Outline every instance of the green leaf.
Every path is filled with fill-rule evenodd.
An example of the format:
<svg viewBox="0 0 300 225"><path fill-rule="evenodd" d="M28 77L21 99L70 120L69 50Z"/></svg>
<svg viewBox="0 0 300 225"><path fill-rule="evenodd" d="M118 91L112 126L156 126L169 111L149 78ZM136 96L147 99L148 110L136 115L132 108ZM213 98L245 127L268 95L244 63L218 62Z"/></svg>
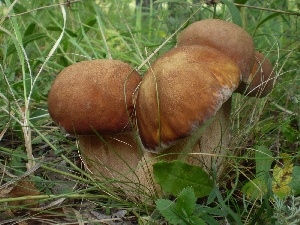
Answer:
<svg viewBox="0 0 300 225"><path fill-rule="evenodd" d="M177 212L184 211L185 214L189 216L190 215L194 212L197 199L194 192L193 188L189 187L188 188L184 188L179 194L177 198L176 205Z"/></svg>
<svg viewBox="0 0 300 225"><path fill-rule="evenodd" d="M291 124L284 124L281 129L281 131L286 140L292 143L296 142L296 141L300 140L300 131L299 131L295 129L291 126L289 125Z"/></svg>
<svg viewBox="0 0 300 225"><path fill-rule="evenodd" d="M13 8L15 13L23 13L28 11L28 9L23 6L26 4L22 4L16 3Z"/></svg>
<svg viewBox="0 0 300 225"><path fill-rule="evenodd" d="M198 198L208 195L211 191L213 187L213 182L208 175L204 170L197 166L193 166L178 160L170 162L163 162L165 161L158 162L153 165L153 169L154 177L156 181L162 188L166 192L176 196L186 187L192 187L195 192L195 196Z"/></svg>
<svg viewBox="0 0 300 225"><path fill-rule="evenodd" d="M273 162L272 153L266 146L256 146L255 149L256 149L255 154L256 172L256 176L263 176L270 171L272 162Z"/></svg>
<svg viewBox="0 0 300 225"><path fill-rule="evenodd" d="M27 36L31 35L31 33L32 35L36 26L36 24L34 23L30 23L26 29L24 33L24 37Z"/></svg>
<svg viewBox="0 0 300 225"><path fill-rule="evenodd" d="M294 195L299 195L300 193L300 166L294 166L293 168L292 175L292 179L290 183L290 187L293 189L294 193Z"/></svg>
<svg viewBox="0 0 300 225"><path fill-rule="evenodd" d="M174 224L178 224L178 222L180 219L180 218L176 212L175 207L175 202L169 201L171 200L162 199L158 199L156 202L156 206L159 211L161 214L169 223Z"/></svg>
<svg viewBox="0 0 300 225"><path fill-rule="evenodd" d="M195 194L193 188L189 187L182 190L177 197L177 198L176 202L164 199L157 199L156 204L157 208L159 211L170 224L175 224L188 225L193 224L198 225L205 224L205 222L198 216L194 215L195 208L196 204L196 200Z"/></svg>
<svg viewBox="0 0 300 225"><path fill-rule="evenodd" d="M190 223L190 224L199 225L206 225L206 222L202 219L196 216L193 216L189 219Z"/></svg>
<svg viewBox="0 0 300 225"><path fill-rule="evenodd" d="M220 2L227 6L231 14L233 23L234 23L239 26L242 27L242 18L241 18L239 9L231 2L227 0L221 0Z"/></svg>
<svg viewBox="0 0 300 225"><path fill-rule="evenodd" d="M248 199L252 200L261 199L266 192L267 194L267 181L265 176L261 176L249 181L243 186L241 191L245 194Z"/></svg>

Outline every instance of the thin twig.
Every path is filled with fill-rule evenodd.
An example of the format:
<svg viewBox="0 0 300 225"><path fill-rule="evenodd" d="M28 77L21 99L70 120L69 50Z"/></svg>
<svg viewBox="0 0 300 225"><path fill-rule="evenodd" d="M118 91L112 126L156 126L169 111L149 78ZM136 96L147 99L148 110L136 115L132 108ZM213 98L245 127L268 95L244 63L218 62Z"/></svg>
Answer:
<svg viewBox="0 0 300 225"><path fill-rule="evenodd" d="M243 7L247 8L260 10L273 12L278 13L286 14L289 15L293 15L300 16L300 12L289 11L285 11L281 10L273 9L262 7L253 6L241 4L235 3L234 4L239 7Z"/></svg>
<svg viewBox="0 0 300 225"><path fill-rule="evenodd" d="M297 113L291 111L279 105L275 102L271 102L271 106L272 105L284 112L290 115L297 115Z"/></svg>

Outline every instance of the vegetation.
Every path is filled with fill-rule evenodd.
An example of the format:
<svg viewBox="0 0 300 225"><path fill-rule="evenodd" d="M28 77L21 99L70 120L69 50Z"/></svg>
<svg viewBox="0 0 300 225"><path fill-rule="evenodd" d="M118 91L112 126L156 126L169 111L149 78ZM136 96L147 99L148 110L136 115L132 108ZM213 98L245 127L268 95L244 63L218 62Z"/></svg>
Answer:
<svg viewBox="0 0 300 225"><path fill-rule="evenodd" d="M73 223L84 224L299 224L300 198L300 167L299 163L300 137L300 67L300 25L298 21L300 14L300 3L293 0L235 0L207 1L208 5L202 1L174 0L163 0L149 1L148 7L136 6L135 1L124 0L85 1L81 0L65 1L21 1L1 0L0 5L0 123L0 224L49 224ZM188 185L180 190L173 190L171 185L164 184L164 174L159 174L155 169L167 165L159 164L154 167L156 178L165 191L166 195L148 202L135 201L127 198L118 187L105 185L113 181L97 181L84 168L74 137L67 134L53 123L47 111L47 95L51 85L57 74L65 67L79 61L98 58L117 59L130 63L142 75L154 60L176 44L176 35L192 22L206 18L218 18L231 21L242 26L253 37L257 50L265 54L274 65L276 83L274 89L267 97L260 99L234 94L233 101L230 153L228 159L230 166L221 183L217 183L204 174L205 192L200 192L204 187L197 183ZM180 162L173 162L180 172L191 169ZM204 173L200 167L191 168L200 173Z"/></svg>

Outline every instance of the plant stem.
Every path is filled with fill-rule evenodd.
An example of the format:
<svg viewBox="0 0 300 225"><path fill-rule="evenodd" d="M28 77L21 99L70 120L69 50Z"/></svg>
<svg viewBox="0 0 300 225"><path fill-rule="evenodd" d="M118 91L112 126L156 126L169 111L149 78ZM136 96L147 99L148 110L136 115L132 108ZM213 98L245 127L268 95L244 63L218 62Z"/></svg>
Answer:
<svg viewBox="0 0 300 225"><path fill-rule="evenodd" d="M263 7L251 6L242 4L234 3L235 5L239 7L243 7L247 8L260 10L273 12L285 14L289 15L293 15L300 16L300 12L289 11L285 11L281 10L273 9Z"/></svg>
<svg viewBox="0 0 300 225"><path fill-rule="evenodd" d="M11 198L4 198L0 199L0 203L9 202L19 201L26 200L32 200L36 199L47 200L60 198L77 199L77 198L84 199L93 199L97 198L110 199L113 197L106 195L87 194L74 193L71 193L71 194L49 195L33 195Z"/></svg>

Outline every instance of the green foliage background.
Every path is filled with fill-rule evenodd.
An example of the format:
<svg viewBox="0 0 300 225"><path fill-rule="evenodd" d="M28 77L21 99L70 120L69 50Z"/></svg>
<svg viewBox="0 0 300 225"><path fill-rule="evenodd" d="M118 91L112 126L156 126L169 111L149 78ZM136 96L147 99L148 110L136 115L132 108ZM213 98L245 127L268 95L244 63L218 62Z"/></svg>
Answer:
<svg viewBox="0 0 300 225"><path fill-rule="evenodd" d="M154 60L176 44L176 35L184 28L195 21L207 18L218 18L239 23L253 38L257 50L265 54L271 61L274 66L276 84L273 91L266 98L260 99L234 94L233 99L231 148L234 168L228 175L235 178L242 173L243 177L227 190L224 183L225 198L245 223L253 224L260 215L262 221L270 215L267 208L274 203L247 203L247 208L229 189L239 190L245 182L255 177L253 163L257 146L263 146L271 151L276 163L280 161L280 153L284 152L290 155L295 166L299 165L300 123L299 115L300 111L300 42L299 3L293 0L239 1L223 1L215 6L206 4L202 1L169 1L165 0L149 1L149 5L144 7L136 7L134 1L124 0L87 1L79 0L67 2L55 0L32 1L28 0L1 0L0 5L0 156L1 174L0 187L5 188L4 184L13 179L7 173L20 177L36 172L32 179L40 191L50 196L50 200L59 198L62 193L70 193L68 198L89 199L97 206L109 209L114 208L125 208L138 218L140 223L153 215L155 205L139 204L124 200L117 190L106 190L102 184L96 184L84 170L81 164L73 137L68 136L51 121L47 111L47 94L56 75L65 67L79 61L100 58L108 58L119 59L129 63L143 74ZM0 210L5 211L14 207L2 204ZM73 193L74 180L80 183ZM103 192L106 197L98 195L100 188ZM58 184L63 186L55 193ZM45 196L41 201L50 201ZM49 154L44 161L45 153ZM4 197L1 203L6 202ZM51 176L54 172L57 176Z"/></svg>

